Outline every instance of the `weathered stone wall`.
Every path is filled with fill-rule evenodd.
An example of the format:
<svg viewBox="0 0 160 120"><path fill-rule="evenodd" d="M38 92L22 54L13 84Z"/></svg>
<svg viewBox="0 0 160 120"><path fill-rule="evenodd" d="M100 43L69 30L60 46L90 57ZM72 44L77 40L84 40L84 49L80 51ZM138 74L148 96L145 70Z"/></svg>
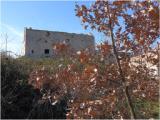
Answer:
<svg viewBox="0 0 160 120"><path fill-rule="evenodd" d="M70 45L70 47L77 51L78 50L82 50L91 46L94 51L94 37L90 35L80 34L71 33L59 32L47 31L43 30L27 29L26 27L24 35L25 45L25 56L35 58L47 57L51 57L54 56L53 44L61 42L68 42L66 43ZM47 52L48 54L44 53ZM48 52L49 49L49 54Z"/></svg>

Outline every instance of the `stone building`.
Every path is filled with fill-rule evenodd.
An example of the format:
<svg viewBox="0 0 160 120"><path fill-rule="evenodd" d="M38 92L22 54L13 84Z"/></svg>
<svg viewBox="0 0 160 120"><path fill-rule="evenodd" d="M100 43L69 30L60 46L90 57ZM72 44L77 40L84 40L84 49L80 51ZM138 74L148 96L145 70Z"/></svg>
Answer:
<svg viewBox="0 0 160 120"><path fill-rule="evenodd" d="M92 35L81 34L71 33L62 32L52 31L40 30L29 28L25 28L24 32L25 50L25 56L33 58L53 57L54 57L55 54L54 53L53 44L64 42L69 45L72 49L76 51L85 49L86 48L91 48L91 50L94 50L95 43L94 38Z"/></svg>

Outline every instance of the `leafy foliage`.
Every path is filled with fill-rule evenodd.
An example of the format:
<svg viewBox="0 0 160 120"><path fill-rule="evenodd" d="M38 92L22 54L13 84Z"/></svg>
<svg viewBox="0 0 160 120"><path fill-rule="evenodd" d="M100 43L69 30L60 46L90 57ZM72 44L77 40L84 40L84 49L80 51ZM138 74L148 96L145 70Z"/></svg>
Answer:
<svg viewBox="0 0 160 120"><path fill-rule="evenodd" d="M89 27L103 33L111 38L112 44L111 46L108 41L106 41L97 46L96 52L92 52L87 49L85 50L71 52L70 47L64 43L58 43L52 46L57 54L57 58L49 60L50 59L34 62L39 67L34 67L29 75L28 83L41 92L40 104L32 109L28 118L44 118L43 109L47 108L47 112L45 117L52 118L65 118L64 114L61 114L60 112L65 113L68 119L88 119L95 118L99 119L101 118L105 119L152 118L158 118L157 112L158 94L159 96L158 89L159 82L155 73L155 68L152 68L158 65L158 51L150 46L159 38L158 23L159 25L159 12L158 1L96 1L88 8L84 5L76 5L76 14L81 20L86 29ZM56 116L52 114L54 111L56 115L59 112L60 116ZM2 80L5 82L9 78ZM64 100L64 105L60 103ZM3 74L3 78L5 78L5 74ZM17 72L11 72L12 74ZM14 79L20 79L19 77Z"/></svg>
<svg viewBox="0 0 160 120"><path fill-rule="evenodd" d="M74 58L65 65L63 61L67 61L63 57L60 59L63 59L59 64L56 69L49 74L46 69L34 70L30 76L29 83L45 92L43 98L46 99L50 99L52 104L61 99L65 96L66 97L68 109L67 118L78 118L76 119L83 118L106 118L110 119L115 118L119 119L120 118L129 118L130 116L126 102L125 98L123 96L123 87L119 73L116 66L115 62L108 63L108 57L103 56L103 52L93 53L85 53L84 54L82 50L72 54L78 54ZM123 58L123 61L121 61L122 69L123 69L128 87L129 93L135 107L136 113L138 112L137 107L137 99L142 100L154 101L158 101L158 81L155 76L154 71L147 67L145 63L141 64L141 63L136 64L129 59ZM141 118L156 117L148 114L143 115L137 114L137 118ZM83 53L86 57L87 55L87 60L82 61L80 58L81 54L79 53ZM101 56L105 57L103 61L97 56ZM148 109L142 110L147 113ZM101 51L100 47L96 48Z"/></svg>

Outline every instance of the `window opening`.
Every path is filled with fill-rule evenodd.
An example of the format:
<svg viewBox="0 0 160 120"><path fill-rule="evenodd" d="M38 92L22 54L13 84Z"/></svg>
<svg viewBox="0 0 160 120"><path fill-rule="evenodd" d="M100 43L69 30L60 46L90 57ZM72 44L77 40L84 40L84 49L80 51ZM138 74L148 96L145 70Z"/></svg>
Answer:
<svg viewBox="0 0 160 120"><path fill-rule="evenodd" d="M44 52L45 54L49 54L49 49L45 49Z"/></svg>

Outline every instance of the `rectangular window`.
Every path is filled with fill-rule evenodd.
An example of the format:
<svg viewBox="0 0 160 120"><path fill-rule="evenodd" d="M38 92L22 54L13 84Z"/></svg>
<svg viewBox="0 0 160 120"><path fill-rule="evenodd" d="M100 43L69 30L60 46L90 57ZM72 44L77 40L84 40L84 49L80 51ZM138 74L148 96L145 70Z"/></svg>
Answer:
<svg viewBox="0 0 160 120"><path fill-rule="evenodd" d="M49 49L45 49L44 52L45 54L49 54Z"/></svg>
<svg viewBox="0 0 160 120"><path fill-rule="evenodd" d="M31 50L32 55L34 52L34 50Z"/></svg>
<svg viewBox="0 0 160 120"><path fill-rule="evenodd" d="M65 42L68 43L70 42L70 39L66 39Z"/></svg>

